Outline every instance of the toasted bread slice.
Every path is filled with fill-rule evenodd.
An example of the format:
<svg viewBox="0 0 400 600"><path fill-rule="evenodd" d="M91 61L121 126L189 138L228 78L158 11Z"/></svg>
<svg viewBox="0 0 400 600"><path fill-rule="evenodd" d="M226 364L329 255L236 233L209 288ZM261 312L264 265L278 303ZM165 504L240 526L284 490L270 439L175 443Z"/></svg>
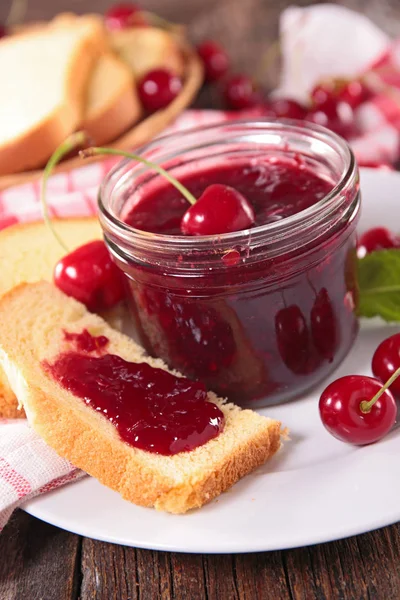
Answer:
<svg viewBox="0 0 400 600"><path fill-rule="evenodd" d="M103 38L99 40L100 31L97 23L85 21L78 27L75 22L57 27L49 27L3 39L0 43L0 70L2 77L2 91L0 99L0 175L20 172L42 166L60 143L79 126L82 121L90 72L103 48Z"/></svg>
<svg viewBox="0 0 400 600"><path fill-rule="evenodd" d="M42 221L33 223L14 225L0 232L0 295L23 282L32 282L42 280L52 281L55 264L66 253ZM71 250L89 241L102 238L102 234L98 219L94 217L82 218L54 219L53 223L59 234ZM0 368L0 417L11 418L22 418L26 415L23 410L18 410L18 400L10 387L5 373ZM121 309L110 311L104 316L113 326L121 327Z"/></svg>
<svg viewBox="0 0 400 600"><path fill-rule="evenodd" d="M30 425L59 454L122 495L125 499L140 505L148 506L174 513L183 513L190 509L201 506L221 493L274 454L280 446L280 423L261 416L250 410L242 410L234 405L225 403L210 392L209 400L216 403L225 414L224 430L215 438L190 452L182 452L173 456L164 456L134 448L123 441L110 421L64 388L43 367L43 361L51 362L62 352L68 350L70 342L65 341L64 331L79 332L86 328L94 335L105 335L109 340L108 351L132 362L145 362L154 367L166 369L162 361L148 357L141 348L129 338L111 328L99 316L89 313L83 305L67 297L46 281L33 284L23 284L12 290L0 299L0 361L19 400L23 403Z"/></svg>
<svg viewBox="0 0 400 600"><path fill-rule="evenodd" d="M96 145L101 145L116 139L138 120L141 114L141 107L136 90L133 74L128 66L120 59L109 52L102 55L98 60L90 78L85 112L81 128L86 131Z"/></svg>
<svg viewBox="0 0 400 600"><path fill-rule="evenodd" d="M148 72L154 69L163 68L170 70L180 76L184 75L184 60L178 45L173 37L166 31L161 29L148 27L143 28L137 27L113 32L110 33L111 45L117 53L126 63L131 69L136 80L140 79Z"/></svg>

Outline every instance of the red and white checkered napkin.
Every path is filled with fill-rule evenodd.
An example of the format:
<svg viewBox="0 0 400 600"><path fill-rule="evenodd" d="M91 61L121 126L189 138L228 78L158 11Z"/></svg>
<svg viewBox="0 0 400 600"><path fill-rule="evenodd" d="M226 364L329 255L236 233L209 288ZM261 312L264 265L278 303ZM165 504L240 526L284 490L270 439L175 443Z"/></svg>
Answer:
<svg viewBox="0 0 400 600"><path fill-rule="evenodd" d="M34 496L54 489L85 475L61 458L32 431L25 420L1 420L0 425L0 532L15 508ZM363 136L353 141L352 145L360 164L379 163L395 163L400 157L400 100L400 58L400 41L389 46L387 51L370 71L382 84L381 91L367 104L362 105L357 116L362 126ZM48 202L51 215L61 217L91 215L96 214L96 207L98 184L116 160L107 160L98 163L85 165L71 172L58 174L50 179L48 187ZM40 183L30 183L0 192L0 229L16 223L37 220L42 217L39 199ZM181 115L171 128L169 132L249 115L234 113L190 110ZM262 110L257 110L252 115L262 115Z"/></svg>
<svg viewBox="0 0 400 600"><path fill-rule="evenodd" d="M28 426L26 420L2 420L0 424L0 533L13 512L22 502L84 476L83 472L72 467L69 462L60 457L37 436Z"/></svg>

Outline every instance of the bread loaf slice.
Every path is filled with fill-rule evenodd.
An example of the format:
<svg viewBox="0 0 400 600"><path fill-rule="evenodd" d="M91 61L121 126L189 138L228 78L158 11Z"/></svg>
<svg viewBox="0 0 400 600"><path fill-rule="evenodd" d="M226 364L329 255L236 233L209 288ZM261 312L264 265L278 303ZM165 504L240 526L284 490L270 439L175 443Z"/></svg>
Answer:
<svg viewBox="0 0 400 600"><path fill-rule="evenodd" d="M65 253L64 249L59 244L43 221L31 223L20 224L9 227L0 232L0 295L21 283L43 280L52 281L55 264ZM97 218L93 217L82 218L54 219L53 224L60 236L71 250L95 239L101 239L102 232ZM21 418L25 417L24 409L18 410L18 400L10 387L4 371L0 368L0 417L11 418ZM121 306L117 309L109 312L103 316L114 326L121 327L122 310Z"/></svg>
<svg viewBox="0 0 400 600"><path fill-rule="evenodd" d="M140 79L148 72L154 69L163 68L170 70L180 76L184 75L184 60L178 45L172 35L166 31L161 29L149 27L136 27L117 31L110 32L111 45L120 58L125 61L132 71L136 80Z"/></svg>
<svg viewBox="0 0 400 600"><path fill-rule="evenodd" d="M42 166L60 143L81 124L85 103L89 75L103 47L103 40L98 40L99 31L97 23L86 21L80 27L73 23L57 27L49 27L2 39L0 43L0 70L2 82L2 92L0 98L0 175L20 172Z"/></svg>
<svg viewBox="0 0 400 600"><path fill-rule="evenodd" d="M141 107L137 93L133 74L130 69L122 60L110 52L106 52L99 58L90 77L84 117L81 127L85 130L96 145L101 145L114 140L121 135L138 120L141 114Z"/></svg>
<svg viewBox="0 0 400 600"><path fill-rule="evenodd" d="M123 442L111 422L61 386L42 366L42 361L52 362L59 354L69 348L63 332L81 332L85 327L94 335L105 335L109 340L107 351L130 361L145 362L155 367L166 369L162 361L148 357L143 350L129 338L111 328L99 316L88 313L83 305L67 297L46 281L33 284L23 284L12 290L0 299L0 361L19 400L23 403L29 422L33 428L57 453L122 495L125 499L140 505L148 506L174 513L181 513L200 506L214 498L273 455L280 446L280 423L224 402L210 392L209 400L216 403L225 415L225 427L217 437L190 452L182 452L173 456L163 456L137 449Z"/></svg>

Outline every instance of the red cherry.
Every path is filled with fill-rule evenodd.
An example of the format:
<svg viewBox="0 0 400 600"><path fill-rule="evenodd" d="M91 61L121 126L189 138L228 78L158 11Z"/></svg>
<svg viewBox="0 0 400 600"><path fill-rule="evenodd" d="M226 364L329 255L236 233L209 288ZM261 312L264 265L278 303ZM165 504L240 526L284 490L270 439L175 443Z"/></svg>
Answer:
<svg viewBox="0 0 400 600"><path fill-rule="evenodd" d="M354 109L355 109L363 103L370 99L372 97L372 93L362 82L358 81L350 81L340 89L337 94L337 98L347 103Z"/></svg>
<svg viewBox="0 0 400 600"><path fill-rule="evenodd" d="M178 76L165 69L156 69L147 73L141 80L138 85L138 91L141 102L145 109L150 112L154 112L165 107L178 96L182 88L182 81Z"/></svg>
<svg viewBox="0 0 400 600"><path fill-rule="evenodd" d="M96 240L80 247L63 257L56 265L54 273L54 282L57 287L66 294L85 304L90 311L98 312L110 308L122 300L124 296L124 289L121 271L112 260L110 255L103 241Z"/></svg>
<svg viewBox="0 0 400 600"><path fill-rule="evenodd" d="M225 102L228 108L235 110L241 110L251 108L261 103L261 96L252 79L246 75L235 75L227 80L224 87L223 92Z"/></svg>
<svg viewBox="0 0 400 600"><path fill-rule="evenodd" d="M8 33L6 27L4 25L0 24L0 39L8 35L6 34Z"/></svg>
<svg viewBox="0 0 400 600"><path fill-rule="evenodd" d="M328 431L339 440L358 445L370 444L379 440L389 432L396 421L397 409L396 403L390 391L386 389L367 412L363 412L360 404L364 401L369 402L382 388L382 384L374 378L358 375L351 375L340 378L329 385L321 395L319 403L320 416L323 424Z"/></svg>
<svg viewBox="0 0 400 600"><path fill-rule="evenodd" d="M209 235L220 234L244 230L249 228L255 223L255 216L253 208L246 198L239 192L233 188L222 184L214 184L207 187L195 204L190 207L183 216L181 223L181 230L184 235Z"/></svg>
<svg viewBox="0 0 400 600"><path fill-rule="evenodd" d="M276 99L268 101L268 107L279 118L304 119L308 111L304 106L293 100L289 99L281 98Z"/></svg>
<svg viewBox="0 0 400 600"><path fill-rule="evenodd" d="M316 348L321 356L331 362L333 360L337 345L338 337L337 324L335 314L326 288L322 288L318 293L314 302L311 312L310 319L312 340Z"/></svg>
<svg viewBox="0 0 400 600"><path fill-rule="evenodd" d="M108 9L104 16L106 27L110 30L119 30L127 28L135 24L135 25L144 24L143 18L139 13L141 12L137 5L130 3L123 3L119 4L116 4Z"/></svg>
<svg viewBox="0 0 400 600"><path fill-rule="evenodd" d="M316 108L320 108L328 106L331 104L336 104L335 89L333 83L326 83L315 86L311 92L311 98L315 109Z"/></svg>
<svg viewBox="0 0 400 600"><path fill-rule="evenodd" d="M328 128L346 139L350 139L356 136L358 132L355 124L353 111L351 107L348 103L341 101L328 100L325 104L317 106L310 111L306 116L306 120Z"/></svg>
<svg viewBox="0 0 400 600"><path fill-rule="evenodd" d="M296 374L304 374L308 372L308 368L310 352L310 339L308 327L304 316L300 309L297 305L291 305L280 310L275 317L275 330L277 342L277 346L282 360L287 367L289 369Z"/></svg>
<svg viewBox="0 0 400 600"><path fill-rule="evenodd" d="M384 382L388 380L400 366L400 332L384 340L378 347L373 355L372 364L372 371L375 377ZM391 385L389 389L396 396L400 396L400 380L398 377Z"/></svg>
<svg viewBox="0 0 400 600"><path fill-rule="evenodd" d="M382 227L376 227L368 230L360 236L357 247L357 254L361 257L372 252L384 249L400 248L400 239L386 228Z"/></svg>
<svg viewBox="0 0 400 600"><path fill-rule="evenodd" d="M228 71L230 64L229 57L223 48L216 41L206 40L198 48L198 53L203 62L205 73L205 77L207 81L212 82L217 81L224 77Z"/></svg>

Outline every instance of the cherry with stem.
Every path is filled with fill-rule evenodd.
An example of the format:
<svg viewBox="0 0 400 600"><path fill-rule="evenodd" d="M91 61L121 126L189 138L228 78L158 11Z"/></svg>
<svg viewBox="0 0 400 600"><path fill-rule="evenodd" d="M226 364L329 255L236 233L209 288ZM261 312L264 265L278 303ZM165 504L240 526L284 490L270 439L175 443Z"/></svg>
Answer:
<svg viewBox="0 0 400 600"><path fill-rule="evenodd" d="M392 428L396 421L397 413L397 407L396 402L389 388L400 375L400 366L384 385L379 381L371 377L359 375L352 375L343 377L333 382L325 389L320 398L319 405L320 416L323 424L328 431L339 440L357 445L363 445L373 443L384 437Z"/></svg>

